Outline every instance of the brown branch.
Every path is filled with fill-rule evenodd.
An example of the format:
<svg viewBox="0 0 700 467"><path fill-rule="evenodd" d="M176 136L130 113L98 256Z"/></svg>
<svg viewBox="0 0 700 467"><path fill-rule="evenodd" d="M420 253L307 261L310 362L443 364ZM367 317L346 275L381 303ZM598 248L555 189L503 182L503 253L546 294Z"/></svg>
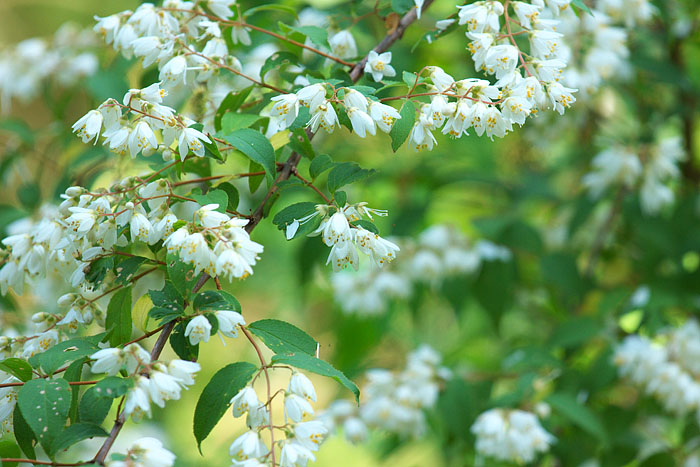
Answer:
<svg viewBox="0 0 700 467"><path fill-rule="evenodd" d="M80 466L85 465L92 464L92 462L60 463L61 462L45 461L32 459L14 458L1 458L0 460L3 464L6 463L29 463L37 465L60 466L66 467L69 466Z"/></svg>

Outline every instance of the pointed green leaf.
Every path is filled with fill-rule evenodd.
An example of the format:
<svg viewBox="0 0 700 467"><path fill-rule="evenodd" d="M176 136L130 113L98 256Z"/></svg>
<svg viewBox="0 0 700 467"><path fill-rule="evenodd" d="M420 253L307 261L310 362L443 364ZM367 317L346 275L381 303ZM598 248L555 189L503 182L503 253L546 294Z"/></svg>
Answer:
<svg viewBox="0 0 700 467"><path fill-rule="evenodd" d="M64 379L49 380L43 379L36 379L27 382L18 392L18 405L25 419L45 451L51 455L54 451L52 445L54 440L63 428L67 419L71 401L71 392L68 382Z"/></svg>
<svg viewBox="0 0 700 467"><path fill-rule="evenodd" d="M276 168L274 148L267 138L261 132L246 128L237 130L223 138L232 145L239 151L246 155L253 161L263 167L265 171L269 186L271 186L276 176Z"/></svg>
<svg viewBox="0 0 700 467"><path fill-rule="evenodd" d="M391 129L390 134L392 141L392 149L395 153L401 145L405 142L408 137L415 122L415 106L410 100L406 100L403 105L399 113L400 113L401 118L395 121Z"/></svg>
<svg viewBox="0 0 700 467"><path fill-rule="evenodd" d="M111 346L114 347L129 341L131 337L132 331L131 298L131 287L127 287L115 292L108 305L105 325L106 329L111 330L109 341Z"/></svg>
<svg viewBox="0 0 700 467"><path fill-rule="evenodd" d="M360 391L356 384L349 379L340 371L336 369L329 363L304 353L296 353L298 354L280 355L276 355L272 357L271 364L286 364L301 369L306 370L324 376L331 377L348 389L353 392L358 403L359 401Z"/></svg>
<svg viewBox="0 0 700 467"><path fill-rule="evenodd" d="M58 452L68 448L76 443L85 439L96 437L107 437L108 433L104 429L97 425L86 423L79 423L66 427L54 440L52 448L54 452Z"/></svg>
<svg viewBox="0 0 700 467"><path fill-rule="evenodd" d="M254 322L248 325L247 328L264 342L266 346L276 353L304 353L313 356L316 352L318 344L314 339L302 330L291 324L283 321L272 319L265 319Z"/></svg>

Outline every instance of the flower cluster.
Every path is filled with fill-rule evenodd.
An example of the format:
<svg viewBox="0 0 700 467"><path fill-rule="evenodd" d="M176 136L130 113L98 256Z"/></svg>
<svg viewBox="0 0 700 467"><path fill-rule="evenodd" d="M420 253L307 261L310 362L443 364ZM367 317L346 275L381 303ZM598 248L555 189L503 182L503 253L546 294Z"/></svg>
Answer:
<svg viewBox="0 0 700 467"><path fill-rule="evenodd" d="M330 430L342 428L346 438L352 442L361 442L367 439L370 428L392 433L405 437L421 437L427 428L424 410L432 408L436 403L440 388L440 383L451 377L451 372L446 368L440 366L441 356L427 345L423 345L408 355L406 369L396 374L384 369L369 370L366 374L367 382L362 390L364 399L359 408L353 403L347 400L336 400L321 417Z"/></svg>
<svg viewBox="0 0 700 467"><path fill-rule="evenodd" d="M149 354L135 342L122 348L108 348L100 350L91 356L94 361L91 368L93 373L105 373L109 375L115 375L124 369L134 383L132 388L127 392L122 413L124 417L130 416L135 420L140 420L143 415L151 416L151 402L163 408L167 400L179 400L181 391L194 383L194 374L200 370L199 363L181 360L173 360L166 364L159 362L152 362Z"/></svg>
<svg viewBox="0 0 700 467"><path fill-rule="evenodd" d="M606 81L629 77L631 68L628 59L630 55L628 47L629 35L634 33L634 28L649 21L653 15L655 9L648 0L604 0L596 2L590 14L577 16L569 8L560 15L561 25L557 30L563 34L562 48L564 56L572 58L575 62L563 72L561 81L567 86L579 88L583 98L590 96ZM576 41L571 40L575 37Z"/></svg>
<svg viewBox="0 0 700 467"><path fill-rule="evenodd" d="M113 152L122 155L129 153L133 159L140 153L147 157L157 150L163 151L165 160L170 159L172 152L169 147L176 141L180 158L183 161L190 152L199 157L204 157L206 144L212 143L209 137L193 127L194 122L186 117L178 114L173 108L161 104L167 92L160 87L161 83L155 83L145 88L129 90L124 96L122 104L111 98L101 104L97 110L92 110L75 122L72 128L85 144L94 140L96 145L101 133L104 139L103 144ZM154 130L161 132L160 144ZM122 115L122 109L127 109L126 114ZM128 119L129 115L135 118Z"/></svg>
<svg viewBox="0 0 700 467"><path fill-rule="evenodd" d="M334 271L339 271L350 265L357 271L359 266L358 250L371 258L373 264L380 268L394 260L399 249L397 245L362 226L360 221L369 227L367 219L372 219L372 215L387 216L387 211L368 208L365 202L354 204L345 204L341 210L332 205L317 205L313 213L300 219L295 219L286 226L286 235L288 239L293 238L301 225L311 221L320 219L320 225L309 236L321 235L323 243L332 248L326 264L331 263Z"/></svg>
<svg viewBox="0 0 700 467"><path fill-rule="evenodd" d="M314 411L310 403L316 401L316 392L310 380L301 373L293 372L287 389L284 393L284 403L285 423L282 428L286 439L275 439L275 445L281 450L280 465L285 467L306 466L309 461L315 461L314 453L318 450L328 434L328 429L319 421L312 419ZM234 417L240 417L247 414L246 424L250 430L240 436L231 444L229 452L233 459L233 465L245 467L267 465L271 454L270 447L262 440L261 431L265 429L279 429L270 425L269 406L261 402L252 386L246 386L232 400Z"/></svg>
<svg viewBox="0 0 700 467"><path fill-rule="evenodd" d="M238 326L245 326L245 321L241 314L235 311L229 310L217 310L211 313L216 320L218 327L217 333L226 337L235 338L238 334ZM191 319L188 323L185 330L185 337L188 337L190 344L194 346L202 342L208 342L212 330L212 326L209 319L203 315L198 315Z"/></svg>
<svg viewBox="0 0 700 467"><path fill-rule="evenodd" d="M690 319L681 328L670 331L665 337L665 344L653 341L648 338L636 335L629 336L618 346L614 358L615 365L619 367L620 376L628 379L635 385L654 397L670 412L681 415L700 409L700 382L695 378L699 375L696 358L700 353L700 327L696 321Z"/></svg>
<svg viewBox="0 0 700 467"><path fill-rule="evenodd" d="M417 244L412 244L409 239L402 239L403 254L395 266L388 270L380 270L364 268L357 273L347 272L333 275L331 279L335 300L341 307L344 312L371 315L380 313L386 310L389 301L393 299L405 299L411 296L415 282L436 286L446 278L460 274L474 274L478 271L482 262L495 261L509 261L512 255L508 249L483 240L472 246L461 232L445 225L434 225L420 234Z"/></svg>
<svg viewBox="0 0 700 467"><path fill-rule="evenodd" d="M247 219L232 218L228 215L215 210L220 206L214 204L204 206L195 212L195 217L199 222L199 227L189 224L174 231L163 243L171 253L177 252L183 262L195 265L195 274L203 271L212 276L221 276L231 278L244 278L253 273L252 266L254 266L263 250L263 246L251 240L248 234L243 227L248 223Z"/></svg>
<svg viewBox="0 0 700 467"><path fill-rule="evenodd" d="M639 185L639 192L642 209L649 215L656 214L674 201L674 194L668 184L679 177L680 173L678 165L684 158L685 154L679 138L664 138L656 144L643 145L638 148L613 147L605 150L597 155L593 160L593 171L583 176L583 184L593 197L598 198L608 189L615 186L626 189L633 189Z"/></svg>
<svg viewBox="0 0 700 467"><path fill-rule="evenodd" d="M342 105L352 125L353 131L359 136L364 138L368 134L375 135L377 128L386 133L390 132L395 121L401 118L398 112L392 107L381 103L376 98L372 99L355 89L342 87L336 89L327 83L316 83L301 88L295 93L279 95L272 98L273 104L269 111L270 121L267 132L270 135L287 128L296 120L302 107L308 108L311 116L306 125L314 132L321 128L331 134L339 124L339 118L333 104ZM387 65L381 65L387 70Z"/></svg>
<svg viewBox="0 0 700 467"><path fill-rule="evenodd" d="M168 467L173 466L176 458L174 454L163 447L162 443L157 439L149 437L144 437L135 442L130 448L125 455L119 455L107 461L105 465L109 467Z"/></svg>
<svg viewBox="0 0 700 467"><path fill-rule="evenodd" d="M39 94L45 81L51 80L64 87L72 86L84 77L92 75L97 69L98 63L97 57L88 50L95 45L94 35L89 31L78 30L73 25L67 24L59 29L51 40L35 38L25 40L12 47L0 49L0 106L3 111L8 111L14 98L27 103Z"/></svg>
<svg viewBox="0 0 700 467"><path fill-rule="evenodd" d="M470 431L476 436L476 450L479 455L490 457L503 461L522 463L529 463L535 460L537 455L548 451L555 438L541 426L539 420L535 414L521 410L512 410L495 408L480 414L472 426Z"/></svg>

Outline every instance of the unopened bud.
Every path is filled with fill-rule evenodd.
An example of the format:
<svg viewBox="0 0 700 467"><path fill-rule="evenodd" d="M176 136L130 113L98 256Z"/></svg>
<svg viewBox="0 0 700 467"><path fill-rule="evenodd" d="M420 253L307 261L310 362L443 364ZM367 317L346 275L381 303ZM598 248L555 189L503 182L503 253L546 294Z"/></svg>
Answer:
<svg viewBox="0 0 700 467"><path fill-rule="evenodd" d="M77 294L71 293L70 293L62 295L57 302L59 307L67 307L71 305L76 299L77 298Z"/></svg>

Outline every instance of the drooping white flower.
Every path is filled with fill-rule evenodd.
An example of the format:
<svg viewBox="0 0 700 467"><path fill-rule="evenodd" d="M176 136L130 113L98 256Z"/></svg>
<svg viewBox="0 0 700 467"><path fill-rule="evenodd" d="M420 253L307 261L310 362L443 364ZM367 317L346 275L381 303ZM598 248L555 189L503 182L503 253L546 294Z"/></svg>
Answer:
<svg viewBox="0 0 700 467"><path fill-rule="evenodd" d="M81 139L83 143L87 143L95 139L95 144L97 143L104 119L102 113L97 110L91 110L72 125L73 132L77 132L77 134Z"/></svg>
<svg viewBox="0 0 700 467"><path fill-rule="evenodd" d="M386 133L390 132L395 120L401 118L399 112L392 107L376 101L369 101L368 112L371 118L372 118L379 129Z"/></svg>
<svg viewBox="0 0 700 467"><path fill-rule="evenodd" d="M364 138L367 133L374 135L376 134L376 130L374 120L365 112L359 109L353 107L347 108L347 114L351 122L354 131L359 137Z"/></svg>
<svg viewBox="0 0 700 467"><path fill-rule="evenodd" d="M231 403L233 406L233 415L237 418L243 415L247 412L253 409L262 406L254 390L251 386L247 386L240 391L239 391L237 395L232 398Z"/></svg>
<svg viewBox="0 0 700 467"><path fill-rule="evenodd" d="M218 323L218 330L225 336L233 338L237 337L237 326L245 326L245 321L242 315L237 312L229 310L219 310L215 312Z"/></svg>
<svg viewBox="0 0 700 467"><path fill-rule="evenodd" d="M231 445L229 449L229 455L239 460L243 460L259 458L266 455L269 451L269 449L262 440L259 433L251 430L238 437Z"/></svg>
<svg viewBox="0 0 700 467"><path fill-rule="evenodd" d="M329 38L332 54L339 58L344 59L354 58L358 55L357 48L354 37L352 35L348 30L344 30L335 34Z"/></svg>
<svg viewBox="0 0 700 467"><path fill-rule="evenodd" d="M290 126L298 116L300 101L300 97L296 94L285 94L276 96L271 99L274 104L270 112L271 117L279 118L284 122L285 128Z"/></svg>
<svg viewBox="0 0 700 467"><path fill-rule="evenodd" d="M285 412L286 417L290 419L292 422L297 423L313 415L314 411L310 403L306 399L295 394L286 394L284 402Z"/></svg>
<svg viewBox="0 0 700 467"><path fill-rule="evenodd" d="M191 345L197 345L200 341L208 342L212 328L208 319L204 315L199 315L190 320L186 326L185 337L188 337Z"/></svg>
<svg viewBox="0 0 700 467"><path fill-rule="evenodd" d="M307 399L316 403L316 393L312 382L304 374L295 371L292 375L287 390L292 393Z"/></svg>
<svg viewBox="0 0 700 467"><path fill-rule="evenodd" d="M130 154L132 158L135 158L138 153L142 151L146 152L148 150L155 150L158 144L154 132L146 121L139 121L129 135L128 144Z"/></svg>
<svg viewBox="0 0 700 467"><path fill-rule="evenodd" d="M180 134L178 141L178 147L181 160L184 161L188 151L192 151L197 157L203 157L205 152L204 143L211 143L209 137L200 131L193 128L184 128Z"/></svg>

